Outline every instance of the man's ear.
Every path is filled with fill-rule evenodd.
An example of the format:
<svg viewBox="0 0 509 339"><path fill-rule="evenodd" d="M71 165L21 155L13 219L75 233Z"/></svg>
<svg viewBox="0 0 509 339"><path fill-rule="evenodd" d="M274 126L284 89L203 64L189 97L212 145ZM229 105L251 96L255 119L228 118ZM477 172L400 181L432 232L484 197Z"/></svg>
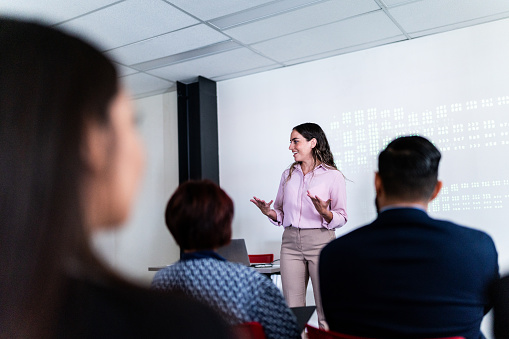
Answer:
<svg viewBox="0 0 509 339"><path fill-rule="evenodd" d="M430 202L436 198L440 191L443 185L442 181L438 180L436 184L432 194L429 201Z"/></svg>
<svg viewBox="0 0 509 339"><path fill-rule="evenodd" d="M85 127L83 145L82 150L83 158L87 168L90 172L95 174L102 171L106 168L108 161L108 145L107 141L108 135L107 130L108 129L96 122L88 122Z"/></svg>
<svg viewBox="0 0 509 339"><path fill-rule="evenodd" d="M376 195L379 196L381 195L383 191L383 187L381 178L378 172L375 172L375 187Z"/></svg>

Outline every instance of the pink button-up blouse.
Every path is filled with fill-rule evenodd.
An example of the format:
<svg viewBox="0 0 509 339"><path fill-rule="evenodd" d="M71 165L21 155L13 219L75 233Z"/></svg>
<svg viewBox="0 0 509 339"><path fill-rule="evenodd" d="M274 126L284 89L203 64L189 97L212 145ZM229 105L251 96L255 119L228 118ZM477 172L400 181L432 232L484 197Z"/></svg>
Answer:
<svg viewBox="0 0 509 339"><path fill-rule="evenodd" d="M297 164L289 180L286 180L289 173L289 169L285 170L282 175L276 199L274 203L274 209L277 215L277 221L270 220L273 224L286 227L291 226L301 228L319 228L324 227L330 229L334 229L342 226L347 222L346 203L346 189L344 177L340 171L328 168L322 164L318 166L312 171L304 175L299 164ZM312 196L317 196L324 201L331 199L329 209L333 215L331 222L327 223L320 215L307 195L308 189Z"/></svg>

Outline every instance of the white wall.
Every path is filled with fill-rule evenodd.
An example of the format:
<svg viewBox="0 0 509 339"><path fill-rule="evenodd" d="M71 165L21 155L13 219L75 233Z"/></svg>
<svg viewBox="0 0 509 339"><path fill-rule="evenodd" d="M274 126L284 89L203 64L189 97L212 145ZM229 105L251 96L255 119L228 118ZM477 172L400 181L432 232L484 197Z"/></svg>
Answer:
<svg viewBox="0 0 509 339"><path fill-rule="evenodd" d="M300 123L310 121L319 123L327 134L338 165L349 180L347 187L349 221L340 234L365 224L375 217L373 180L378 152L397 135L417 133L428 137L441 149L443 157L439 174L445 187L435 204L430 206L430 214L484 230L493 236L499 251L502 272L509 272L509 229L506 225L509 212L509 161L506 155L509 151L509 44L509 19L331 58L218 83L219 140L221 184L235 200L234 236L246 238L249 252L279 252L281 230L269 223L249 200L254 195L267 200L275 198L281 173L293 160L288 149L291 128Z"/></svg>
<svg viewBox="0 0 509 339"><path fill-rule="evenodd" d="M292 126L309 121L320 124L328 136L336 162L347 178L348 222L337 234L341 235L375 219L373 183L377 154L390 140L399 135L416 133L430 138L443 153L440 176L445 186L438 199L430 207L430 215L484 230L493 237L499 252L499 261L502 273L509 273L509 156L509 43L509 19L331 58L218 83L220 182L235 202L234 237L245 238L249 253L279 253L282 230L272 225L249 200L254 195L268 201L275 198L281 173L293 160L288 148ZM489 334L486 322L483 330Z"/></svg>
<svg viewBox="0 0 509 339"><path fill-rule="evenodd" d="M375 218L374 207L373 173L376 169L376 155L390 139L400 134L417 133L427 136L442 150L443 158L440 173L446 189L431 207L430 214L485 230L494 238L499 252L502 273L509 273L509 229L506 225L509 214L509 132L509 68L506 63L509 58L509 19L336 57L218 83L219 156L221 185L234 200L235 212L233 238L245 238L250 253L274 253L278 259L282 230L269 223L248 200L254 195L269 200L275 197L281 173L292 161L288 146L291 127L310 120L319 123L328 135L337 163L350 181L347 185L349 223L337 234L344 234ZM148 149L147 174L134 212L125 229L97 237L97 247L109 263L129 277L148 283L153 276L146 267L168 264L178 259L178 249L165 227L163 217L165 202L178 184L176 92L136 101L142 121L140 128Z"/></svg>
<svg viewBox="0 0 509 339"><path fill-rule="evenodd" d="M94 242L98 251L108 264L129 278L144 284L149 284L155 273L148 271L148 267L166 265L179 259L179 249L167 229L164 222L164 212L167 201L178 185L178 152L177 127L177 101L176 92L162 94L134 101L139 122L139 130L145 145L146 153L146 167L143 182L131 216L125 227L115 231L97 235Z"/></svg>

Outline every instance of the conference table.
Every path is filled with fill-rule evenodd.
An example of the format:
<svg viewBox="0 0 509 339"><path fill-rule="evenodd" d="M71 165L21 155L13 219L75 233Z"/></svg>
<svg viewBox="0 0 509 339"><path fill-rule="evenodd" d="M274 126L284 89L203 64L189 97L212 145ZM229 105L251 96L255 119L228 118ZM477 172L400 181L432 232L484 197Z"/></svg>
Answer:
<svg viewBox="0 0 509 339"><path fill-rule="evenodd" d="M250 266L260 273L269 276L273 274L280 274L280 265L276 264L271 264L273 265L260 265ZM148 271L158 271L166 267L167 267L172 265L168 265L164 266L158 266L148 267Z"/></svg>

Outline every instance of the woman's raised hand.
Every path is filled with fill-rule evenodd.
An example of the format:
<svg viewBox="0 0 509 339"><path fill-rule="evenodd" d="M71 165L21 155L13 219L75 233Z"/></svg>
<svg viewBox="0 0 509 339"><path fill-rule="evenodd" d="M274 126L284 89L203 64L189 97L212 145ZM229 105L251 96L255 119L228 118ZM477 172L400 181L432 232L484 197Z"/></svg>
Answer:
<svg viewBox="0 0 509 339"><path fill-rule="evenodd" d="M332 220L333 216L332 212L330 212L328 208L331 202L331 198L326 201L325 201L321 199L316 195L315 196L311 195L309 191L307 191L307 196L311 199L313 204L315 208L318 212L325 220L325 221L329 223Z"/></svg>
<svg viewBox="0 0 509 339"><path fill-rule="evenodd" d="M256 197L253 197L250 201L254 203L260 210L264 215L269 216L269 215L271 211L271 204L273 203L273 199L269 202L268 203L263 200Z"/></svg>

